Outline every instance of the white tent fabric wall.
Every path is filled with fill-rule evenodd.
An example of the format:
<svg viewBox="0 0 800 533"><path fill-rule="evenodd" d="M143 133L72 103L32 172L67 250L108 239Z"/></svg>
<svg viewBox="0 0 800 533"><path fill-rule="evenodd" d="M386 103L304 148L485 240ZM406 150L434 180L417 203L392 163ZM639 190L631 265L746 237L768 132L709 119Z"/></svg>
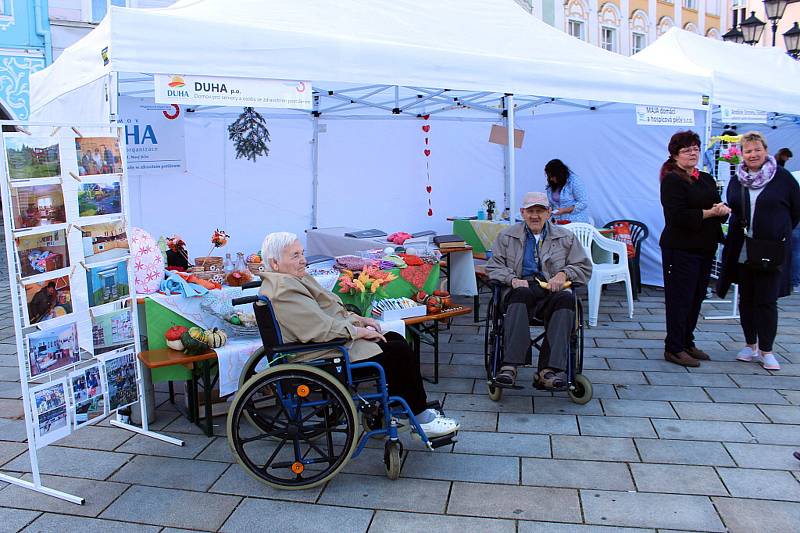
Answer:
<svg viewBox="0 0 800 533"><path fill-rule="evenodd" d="M525 130L525 143L522 149L517 151L517 189L521 195L524 191L545 190L544 164L551 159L559 158L581 178L587 189L590 211L598 227L612 220L621 219L639 220L648 226L650 234L642 249L641 269L643 283L663 286L660 249L658 243L664 223L660 199L659 171L668 154L666 147L672 134L685 128L658 126L635 126L635 111L631 106L613 105L590 112L558 112L518 118L517 126ZM696 110L694 131L702 132L706 114Z"/></svg>
<svg viewBox="0 0 800 533"><path fill-rule="evenodd" d="M186 120L187 172L140 175L130 174L133 225L144 228L154 236L180 234L186 241L192 258L206 254L210 247L210 237L215 227L223 228L232 235L226 252L243 251L249 253L259 250L264 236L271 231L292 231L302 237L310 224L311 204L311 154L309 142L312 136L311 119L268 119L271 136L270 155L254 162L236 158L233 147L227 136L227 125L234 120L229 117L218 117L188 114Z"/></svg>
<svg viewBox="0 0 800 533"><path fill-rule="evenodd" d="M389 232L433 229L441 233L450 233L452 224L446 221L447 216L474 215L485 199L490 198L503 203L503 146L488 143L491 122L469 122L432 120L429 134L431 154L429 159L434 217L428 217L426 164L421 120L326 120L327 132L320 134L319 211L318 227L342 226L375 227Z"/></svg>

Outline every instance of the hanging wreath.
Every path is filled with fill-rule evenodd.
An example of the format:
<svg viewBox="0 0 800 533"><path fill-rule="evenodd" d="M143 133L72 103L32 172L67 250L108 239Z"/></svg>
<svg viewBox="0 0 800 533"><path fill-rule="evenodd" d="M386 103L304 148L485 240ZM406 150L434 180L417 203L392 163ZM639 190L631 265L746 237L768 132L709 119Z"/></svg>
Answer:
<svg viewBox="0 0 800 533"><path fill-rule="evenodd" d="M252 107L245 107L235 122L228 126L229 139L234 142L236 153L236 158L246 158L255 162L258 156L268 156L269 150L267 143L271 141L265 118Z"/></svg>

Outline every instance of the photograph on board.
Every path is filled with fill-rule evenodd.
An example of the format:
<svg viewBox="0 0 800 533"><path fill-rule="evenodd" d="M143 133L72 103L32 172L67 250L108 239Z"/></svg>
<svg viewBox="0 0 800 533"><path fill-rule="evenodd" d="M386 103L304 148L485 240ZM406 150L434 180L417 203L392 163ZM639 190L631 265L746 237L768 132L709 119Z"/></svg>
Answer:
<svg viewBox="0 0 800 533"><path fill-rule="evenodd" d="M80 217L97 216L104 215L119 214L122 210L122 203L120 181L81 183L78 188L78 211Z"/></svg>
<svg viewBox="0 0 800 533"><path fill-rule="evenodd" d="M80 176L121 173L123 170L118 139L114 137L80 137L75 139L78 167Z"/></svg>
<svg viewBox="0 0 800 533"><path fill-rule="evenodd" d="M66 379L62 379L31 388L30 392L34 418L34 429L37 447L42 447L68 435L71 430L69 422L66 399L67 395Z"/></svg>
<svg viewBox="0 0 800 533"><path fill-rule="evenodd" d="M104 360L104 371L108 393L108 399L109 411L113 411L131 404L138 400L137 378L135 356L133 352L128 352L117 356L111 357Z"/></svg>
<svg viewBox="0 0 800 533"><path fill-rule="evenodd" d="M124 220L113 221L81 226L84 258L86 265L104 261L122 258L129 254L129 245Z"/></svg>
<svg viewBox="0 0 800 533"><path fill-rule="evenodd" d="M69 275L24 285L26 296L25 319L27 325L31 325L41 323L51 319L69 315L73 310Z"/></svg>
<svg viewBox="0 0 800 533"><path fill-rule="evenodd" d="M100 364L96 364L74 372L69 375L69 383L75 412L73 416L74 424L76 428L82 427L105 414L105 401L101 377Z"/></svg>
<svg viewBox="0 0 800 533"><path fill-rule="evenodd" d="M45 185L24 186L11 188L12 217L14 229L30 228L49 225L66 223L66 212L61 184L49 184Z"/></svg>
<svg viewBox="0 0 800 533"><path fill-rule="evenodd" d="M127 297L129 293L128 265L127 261L121 261L116 263L89 268L86 271L89 305L91 307L107 304Z"/></svg>
<svg viewBox="0 0 800 533"><path fill-rule="evenodd" d="M92 317L92 330L94 354L97 355L122 348L129 345L133 344L134 340L133 322L131 309L126 308L102 315Z"/></svg>
<svg viewBox="0 0 800 533"><path fill-rule="evenodd" d="M78 339L78 333L76 323L72 322L51 328L38 331L28 334L26 338L30 376L32 378L55 371L80 361L80 351Z"/></svg>
<svg viewBox="0 0 800 533"><path fill-rule="evenodd" d="M6 156L8 164L9 176L11 180L55 177L60 175L61 169L59 156L60 152L58 141L55 137L33 137L26 134L5 134L5 140Z"/></svg>
<svg viewBox="0 0 800 533"><path fill-rule="evenodd" d="M66 233L64 229L49 232L23 235L14 239L20 264L20 272L22 277L27 277L57 270L70 266Z"/></svg>
<svg viewBox="0 0 800 533"><path fill-rule="evenodd" d="M106 405L105 396L101 394L91 398L83 403L75 405L74 424L76 429L92 423L106 414Z"/></svg>

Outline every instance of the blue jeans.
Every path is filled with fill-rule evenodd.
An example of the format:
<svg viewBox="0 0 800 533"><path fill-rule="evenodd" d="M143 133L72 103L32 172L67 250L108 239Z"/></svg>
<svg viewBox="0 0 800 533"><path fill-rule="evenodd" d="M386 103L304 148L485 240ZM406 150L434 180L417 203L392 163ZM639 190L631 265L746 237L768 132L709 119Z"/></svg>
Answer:
<svg viewBox="0 0 800 533"><path fill-rule="evenodd" d="M800 224L793 230L791 241L792 261L792 275L791 277L792 287L797 287L800 283Z"/></svg>

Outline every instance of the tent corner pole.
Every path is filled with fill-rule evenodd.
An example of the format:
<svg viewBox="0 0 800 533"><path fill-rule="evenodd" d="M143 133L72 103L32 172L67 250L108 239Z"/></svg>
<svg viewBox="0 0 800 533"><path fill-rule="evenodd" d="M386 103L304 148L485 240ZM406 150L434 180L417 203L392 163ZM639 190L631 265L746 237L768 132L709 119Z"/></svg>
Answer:
<svg viewBox="0 0 800 533"><path fill-rule="evenodd" d="M513 224L516 217L515 213L516 209L515 157L514 131L514 105L513 94L508 93L505 98L507 119L507 134L508 132L507 153L508 191L509 217L509 221Z"/></svg>
<svg viewBox="0 0 800 533"><path fill-rule="evenodd" d="M313 96L312 127L311 153L312 175L312 200L310 225L311 229L317 229L318 225L318 187L319 183L318 174L319 154L318 150L319 140L319 96Z"/></svg>

